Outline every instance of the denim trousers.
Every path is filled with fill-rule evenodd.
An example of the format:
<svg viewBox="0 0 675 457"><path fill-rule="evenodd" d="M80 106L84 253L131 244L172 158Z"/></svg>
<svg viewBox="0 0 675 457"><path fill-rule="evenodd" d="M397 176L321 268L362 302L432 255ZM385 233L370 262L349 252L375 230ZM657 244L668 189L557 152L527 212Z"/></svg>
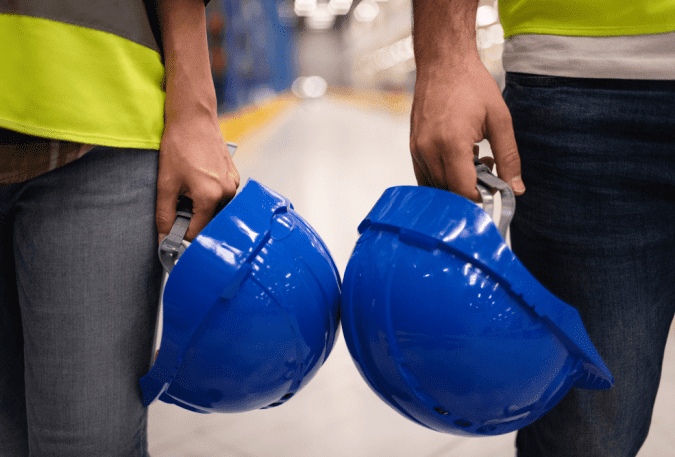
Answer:
<svg viewBox="0 0 675 457"><path fill-rule="evenodd" d="M161 268L157 259L157 237L155 211L158 151L97 147L76 161L25 182L0 188L0 455L4 457L27 456L89 457L96 456L147 456L147 409L142 406L138 380L149 370L159 295Z"/></svg>
<svg viewBox="0 0 675 457"><path fill-rule="evenodd" d="M534 276L558 297L577 308L592 341L615 378L615 385L607 391L594 391L573 388L549 413L517 433L518 457L635 457L647 436L660 379L664 350L675 308L675 81L599 80L516 74L507 74L504 98L511 112L527 192L518 198L511 231L513 251Z"/></svg>

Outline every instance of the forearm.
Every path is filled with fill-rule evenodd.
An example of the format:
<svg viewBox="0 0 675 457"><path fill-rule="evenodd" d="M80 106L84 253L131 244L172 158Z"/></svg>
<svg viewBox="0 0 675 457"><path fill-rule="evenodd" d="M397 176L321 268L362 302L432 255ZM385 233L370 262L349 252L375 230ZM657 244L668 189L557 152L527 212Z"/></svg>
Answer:
<svg viewBox="0 0 675 457"><path fill-rule="evenodd" d="M167 122L171 122L182 116L205 116L217 117L217 101L210 68L205 19L205 6L203 0L156 0L159 16L166 71L166 91L165 118Z"/></svg>
<svg viewBox="0 0 675 457"><path fill-rule="evenodd" d="M469 59L479 59L476 43L475 25L478 0L413 0L413 39L416 65L418 74L425 74L440 69L461 65Z"/></svg>
<svg viewBox="0 0 675 457"><path fill-rule="evenodd" d="M158 9L166 72L165 126L161 141L157 187L157 205L156 214L159 239L168 234L175 219L177 198L182 195L192 199L193 216L186 234L186 240L193 240L209 222L217 210L234 197L239 183L239 176L222 135L217 116L217 101L211 73L206 32L204 0L155 0Z"/></svg>

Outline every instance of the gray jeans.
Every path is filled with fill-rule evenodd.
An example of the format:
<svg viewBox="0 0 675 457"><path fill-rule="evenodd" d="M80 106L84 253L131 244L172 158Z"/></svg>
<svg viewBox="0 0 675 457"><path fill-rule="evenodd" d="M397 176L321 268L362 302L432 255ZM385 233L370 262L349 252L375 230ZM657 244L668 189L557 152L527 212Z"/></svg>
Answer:
<svg viewBox="0 0 675 457"><path fill-rule="evenodd" d="M157 259L157 234L155 224L155 207L158 151L97 147L76 161L26 182L0 188L0 455L4 457L25 456L147 456L147 411L142 406L138 380L149 368L162 270Z"/></svg>

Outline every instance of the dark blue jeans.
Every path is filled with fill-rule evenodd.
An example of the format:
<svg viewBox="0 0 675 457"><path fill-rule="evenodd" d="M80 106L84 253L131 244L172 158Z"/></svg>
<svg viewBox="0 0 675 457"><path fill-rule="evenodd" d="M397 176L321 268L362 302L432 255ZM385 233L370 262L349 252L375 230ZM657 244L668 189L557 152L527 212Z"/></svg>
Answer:
<svg viewBox="0 0 675 457"><path fill-rule="evenodd" d="M23 183L0 188L0 455L4 457L34 457L147 456L147 411L142 405L138 380L149 369L162 269L157 258L157 234L155 224L155 207L158 151L98 147L74 162Z"/></svg>
<svg viewBox="0 0 675 457"><path fill-rule="evenodd" d="M665 344L675 309L675 81L592 80L516 74L507 74L504 97L511 112L522 164L522 176L528 191L519 198L511 228L513 250L529 270L552 292L578 309L593 342L615 378L615 386L607 391L572 389L552 411L517 434L518 457L635 457L647 435L660 378Z"/></svg>

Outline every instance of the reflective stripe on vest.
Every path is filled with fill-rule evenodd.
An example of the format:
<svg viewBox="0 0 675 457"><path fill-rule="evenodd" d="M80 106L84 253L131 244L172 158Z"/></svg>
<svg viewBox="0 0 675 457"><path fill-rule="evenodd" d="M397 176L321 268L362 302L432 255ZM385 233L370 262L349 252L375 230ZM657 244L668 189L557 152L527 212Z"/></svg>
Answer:
<svg viewBox="0 0 675 457"><path fill-rule="evenodd" d="M158 148L163 130L164 94L163 88L164 70L157 40L143 0L126 0L115 2L104 0L42 0L25 2L18 0L10 12L7 1L0 6L0 121L0 127L47 138L118 147Z"/></svg>
<svg viewBox="0 0 675 457"><path fill-rule="evenodd" d="M671 0L499 0L499 12L506 37L521 34L546 34L570 36L611 36L655 34L675 31L675 1Z"/></svg>

